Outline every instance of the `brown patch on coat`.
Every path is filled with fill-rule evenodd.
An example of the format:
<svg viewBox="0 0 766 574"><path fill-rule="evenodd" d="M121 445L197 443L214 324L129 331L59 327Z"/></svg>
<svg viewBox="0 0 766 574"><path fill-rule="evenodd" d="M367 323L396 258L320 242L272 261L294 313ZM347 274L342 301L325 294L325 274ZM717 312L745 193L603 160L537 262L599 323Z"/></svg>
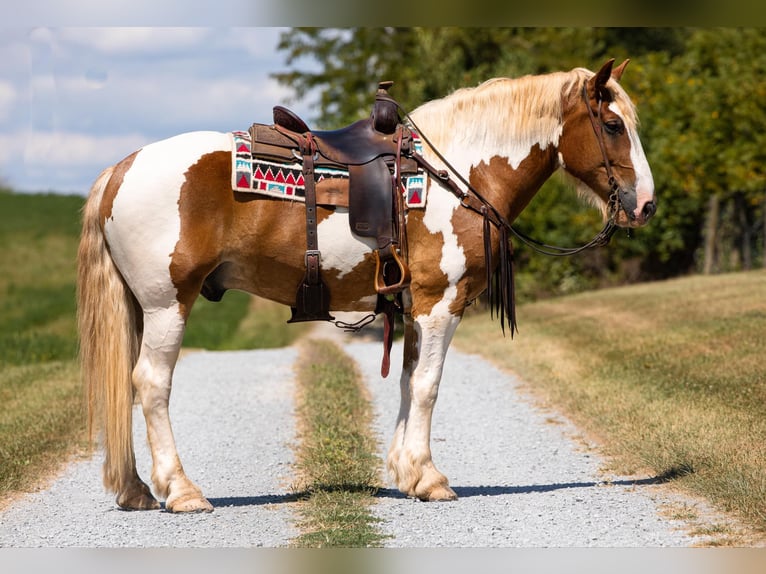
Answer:
<svg viewBox="0 0 766 574"><path fill-rule="evenodd" d="M238 289L290 306L294 305L296 292L305 275L306 227L305 203L268 197L250 193L233 192L230 185L231 161L229 152L219 151L202 156L186 173L186 180L181 189L179 204L181 232L171 260L170 276L177 291L182 313L186 318L204 283L213 272L216 290ZM338 270L322 268L322 277L330 290L330 306L335 309L369 311L374 308L374 303L359 301L374 296L373 281L375 265L374 257L371 251L350 273L340 279ZM319 207L316 212L318 225L332 214L332 210ZM330 247L319 245L320 250Z"/></svg>
<svg viewBox="0 0 766 574"><path fill-rule="evenodd" d="M180 190L178 206L181 223L180 236L171 257L170 270L171 279L178 292L177 297L182 315L187 318L192 306L198 295L204 279L217 265L220 257L222 240L231 218L230 200L225 196L233 194L228 180L231 173L231 157L229 152L219 151L204 155L187 170L185 181Z"/></svg>
<svg viewBox="0 0 766 574"><path fill-rule="evenodd" d="M494 156L487 162L483 161L471 169L469 181L506 220L512 223L528 204L542 185L556 169L555 150L551 145L542 150L537 143L516 170L506 157ZM458 292L456 300L451 304L450 312L456 315L461 315L466 305L480 295L486 288L486 267L483 238L483 217L470 209L462 208L453 213L452 224L458 238L458 244L463 250L466 260L466 272L464 278L457 284ZM499 261L499 232L493 224L491 228L492 264L494 268Z"/></svg>
<svg viewBox="0 0 766 574"><path fill-rule="evenodd" d="M136 151L119 162L115 165L112 173L103 193L99 211L100 217L100 224L103 232L103 227L106 220L112 217L113 203L117 194L122 185L125 175L132 165L139 151Z"/></svg>
<svg viewBox="0 0 766 574"><path fill-rule="evenodd" d="M412 280L410 289L412 297L412 316L416 317L430 314L433 308L442 298L449 284L447 275L440 269L439 264L441 260L444 244L444 238L441 232L433 233L427 228L423 221L425 214L424 210L413 210L409 211L407 222L407 230L409 242L409 264Z"/></svg>

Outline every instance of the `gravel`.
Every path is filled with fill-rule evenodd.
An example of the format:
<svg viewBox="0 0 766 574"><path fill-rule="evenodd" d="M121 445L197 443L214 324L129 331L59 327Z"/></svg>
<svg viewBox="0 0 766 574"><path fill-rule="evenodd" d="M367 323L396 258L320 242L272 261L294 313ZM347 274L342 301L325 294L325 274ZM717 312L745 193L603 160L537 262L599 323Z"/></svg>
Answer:
<svg viewBox="0 0 766 574"><path fill-rule="evenodd" d="M177 365L170 405L174 433L184 468L216 508L209 514L176 515L165 511L126 512L117 508L112 495L105 492L101 483L102 456L75 462L46 490L25 496L0 515L0 547L273 547L286 545L298 532L293 523L292 503L287 503L293 454L290 445L295 439L292 366L297 356L295 349L202 353L187 354ZM134 412L134 437L138 470L145 481L149 479L151 470L143 417L137 406Z"/></svg>
<svg viewBox="0 0 766 574"><path fill-rule="evenodd" d="M574 426L562 416L538 408L521 392L519 380L479 357L461 353L453 348L448 353L432 424L432 455L437 468L446 474L459 499L448 503L425 503L402 496L393 487L382 493L374 510L390 538L387 547L682 547L700 544L702 540L684 532L683 523L660 516L661 505L688 503L647 477L614 476L601 472L604 464L593 445L589 445ZM383 379L379 376L381 344L348 344L347 349L356 358L371 390L376 412L376 430L384 459L394 427L399 403L398 376ZM401 364L401 346L395 346L391 364Z"/></svg>
<svg viewBox="0 0 766 574"><path fill-rule="evenodd" d="M518 380L481 359L452 349L448 356L433 422L432 448L434 459L460 498L452 503L425 503L404 497L390 484L380 492L373 508L390 547L640 547L691 546L705 542L684 532L684 524L661 516L661 506L686 502L646 477L607 476L597 450L580 438L577 429L563 417L536 407L520 390ZM177 366L170 412L183 465L216 508L211 514L177 515L161 511L129 512L119 510L101 485L101 456L74 461L46 489L20 497L0 515L0 547L281 547L297 535L295 505L289 499L295 435L293 364L297 357L295 348L238 352L202 352L185 355ZM391 376L382 380L379 375L382 346L379 341L367 342L343 335L342 343L358 362L370 388L376 414L375 427L384 460L398 410L398 368L401 363L401 344L394 345ZM150 462L140 410L134 416L138 471L146 480L150 475Z"/></svg>

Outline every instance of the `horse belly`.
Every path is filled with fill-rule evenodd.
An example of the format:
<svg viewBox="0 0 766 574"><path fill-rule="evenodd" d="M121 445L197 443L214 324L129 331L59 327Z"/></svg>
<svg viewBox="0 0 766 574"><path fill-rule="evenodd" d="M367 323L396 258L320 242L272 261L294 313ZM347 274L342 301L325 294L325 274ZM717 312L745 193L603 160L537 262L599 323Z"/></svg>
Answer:
<svg viewBox="0 0 766 574"><path fill-rule="evenodd" d="M248 202L239 204L236 220L230 232L230 244L236 248L229 255L230 261L219 280L226 288L243 290L288 305L294 305L296 292L305 275L306 231L305 207L303 203L253 197ZM377 299L374 289L375 258L373 252L375 241L351 234L347 210L342 208L331 210L318 208L317 243L321 256L321 276L330 292L330 306L332 311L369 311L374 309Z"/></svg>
<svg viewBox="0 0 766 574"><path fill-rule="evenodd" d="M375 258L373 251L376 247L376 241L371 238L363 238L351 233L348 214L345 209L337 209L318 225L318 237L322 259L322 264L331 295L331 308L338 311L371 310L376 306L377 297L374 288ZM326 245L326 249L321 248Z"/></svg>

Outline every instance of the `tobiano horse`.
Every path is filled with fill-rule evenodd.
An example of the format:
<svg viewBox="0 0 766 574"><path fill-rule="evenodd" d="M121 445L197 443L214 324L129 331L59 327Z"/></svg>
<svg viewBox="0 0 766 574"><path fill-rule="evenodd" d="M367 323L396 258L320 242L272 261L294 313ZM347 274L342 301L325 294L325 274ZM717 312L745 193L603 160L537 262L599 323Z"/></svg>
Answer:
<svg viewBox="0 0 766 574"><path fill-rule="evenodd" d="M186 475L177 451L168 412L172 378L192 304L213 282L216 290L236 289L293 306L295 289L305 274L306 209L303 203L232 190L232 136L221 132L193 132L148 145L100 173L83 209L83 227L78 256L78 311L82 371L89 398L89 423L102 431L105 454L104 486L115 493L118 506L128 509L159 509L158 497L171 512L212 511L200 488ZM462 175L462 199L436 178L428 178L426 207L406 212L411 282L402 294L405 303L401 403L386 464L392 478L404 494L428 501L456 499L447 479L434 465L430 448L431 421L446 352L466 306L488 288L485 265L499 260L501 235L492 228L489 259L482 241L482 216L466 206L477 189L502 219L512 223L542 185L559 167L568 173L618 227L644 226L656 211L653 178L638 136L635 107L618 82L628 61L614 68L611 59L596 73L583 69L512 79L498 78L421 105L409 116L428 141L421 154L439 170L449 167ZM350 231L347 210L319 207L316 214L323 275L329 289L331 310L369 312L375 308L373 244ZM151 489L137 474L132 439L132 408L136 397L142 407L153 461Z"/></svg>

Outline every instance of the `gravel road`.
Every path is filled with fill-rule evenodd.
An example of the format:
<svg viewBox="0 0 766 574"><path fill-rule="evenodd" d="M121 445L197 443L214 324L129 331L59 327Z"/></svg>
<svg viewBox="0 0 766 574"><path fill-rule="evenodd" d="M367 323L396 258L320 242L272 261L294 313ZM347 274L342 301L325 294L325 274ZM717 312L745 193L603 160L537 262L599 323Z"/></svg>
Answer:
<svg viewBox="0 0 766 574"><path fill-rule="evenodd" d="M579 439L577 430L561 416L537 408L520 390L516 379L480 358L450 350L433 421L433 455L460 498L457 502L429 504L406 498L390 485L380 493L374 509L390 547L678 547L704 544L705 540L686 534L683 523L663 517L662 506L687 502L644 477L605 476L597 451ZM104 492L100 480L101 456L74 461L46 489L21 497L0 514L0 547L281 547L297 535L294 504L288 500L295 433L293 406L295 348L238 352L202 352L185 355L177 366L170 411L182 460L189 475L198 483L216 508L212 514L175 515L162 511L126 512L116 508L113 496ZM379 377L382 344L343 336L344 347L356 358L370 388L376 412L375 428L384 458L398 409L398 368L385 380ZM142 416L136 411L135 435L139 472L146 480L151 474ZM391 365L401 364L401 346L395 344Z"/></svg>

